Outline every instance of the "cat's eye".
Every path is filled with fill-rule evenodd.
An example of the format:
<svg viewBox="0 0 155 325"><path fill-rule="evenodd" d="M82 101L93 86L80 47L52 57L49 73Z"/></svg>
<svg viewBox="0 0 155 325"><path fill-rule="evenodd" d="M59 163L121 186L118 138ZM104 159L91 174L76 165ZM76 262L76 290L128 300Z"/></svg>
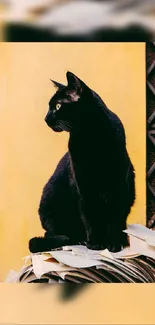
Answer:
<svg viewBox="0 0 155 325"><path fill-rule="evenodd" d="M61 108L61 104L59 103L57 103L56 106L56 110L59 110Z"/></svg>

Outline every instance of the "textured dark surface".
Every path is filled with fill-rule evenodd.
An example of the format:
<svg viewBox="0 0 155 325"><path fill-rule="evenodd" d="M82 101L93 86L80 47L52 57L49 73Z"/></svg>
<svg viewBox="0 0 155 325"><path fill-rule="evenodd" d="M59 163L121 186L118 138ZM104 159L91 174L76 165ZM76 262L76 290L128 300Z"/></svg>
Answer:
<svg viewBox="0 0 155 325"><path fill-rule="evenodd" d="M147 226L154 228L155 226L155 42L150 42L146 44L146 62L147 84L146 88L147 102L147 114L146 112L147 118L147 159L146 163L147 175Z"/></svg>

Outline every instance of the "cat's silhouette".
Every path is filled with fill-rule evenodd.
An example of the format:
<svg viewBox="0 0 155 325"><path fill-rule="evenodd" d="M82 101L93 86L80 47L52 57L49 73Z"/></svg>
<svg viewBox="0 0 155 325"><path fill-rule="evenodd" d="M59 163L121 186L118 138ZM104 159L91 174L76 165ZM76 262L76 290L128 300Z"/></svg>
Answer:
<svg viewBox="0 0 155 325"><path fill-rule="evenodd" d="M47 125L56 132L60 132L65 131L69 132L68 150L60 161L55 171L44 188L39 208L39 213L42 226L45 230L45 236L41 238L36 237L31 239L29 243L29 248L31 252L38 252L50 250L61 246L81 243L86 244L89 249L102 249L107 248L113 252L119 251L123 247L127 245L127 239L126 234L122 232L126 227L126 221L135 199L135 178L134 169L128 154L126 147L126 141L124 128L118 116L109 110L101 98L82 81L71 72L67 72L67 86L61 84L53 81L58 90L50 100L49 105L49 110L45 118Z"/></svg>

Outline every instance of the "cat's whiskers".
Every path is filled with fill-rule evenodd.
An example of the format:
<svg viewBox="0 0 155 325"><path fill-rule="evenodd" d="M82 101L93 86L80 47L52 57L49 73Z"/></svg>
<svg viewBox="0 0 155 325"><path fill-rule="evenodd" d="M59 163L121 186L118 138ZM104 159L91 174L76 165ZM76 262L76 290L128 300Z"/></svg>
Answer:
<svg viewBox="0 0 155 325"><path fill-rule="evenodd" d="M57 128L60 132L62 130L60 126L58 125L56 125Z"/></svg>
<svg viewBox="0 0 155 325"><path fill-rule="evenodd" d="M62 130L69 131L71 129L72 125L67 121L63 120L60 120L56 123L60 126L58 127L61 127Z"/></svg>
<svg viewBox="0 0 155 325"><path fill-rule="evenodd" d="M72 126L70 122L65 120L65 121L62 122L66 124L64 125L71 127Z"/></svg>
<svg viewBox="0 0 155 325"><path fill-rule="evenodd" d="M59 131L60 129L62 132L63 128L62 130L62 126L60 122L61 121L57 121L56 125Z"/></svg>
<svg viewBox="0 0 155 325"><path fill-rule="evenodd" d="M63 123L64 127L65 127L70 130L72 128L72 124L71 123L67 121L63 121Z"/></svg>

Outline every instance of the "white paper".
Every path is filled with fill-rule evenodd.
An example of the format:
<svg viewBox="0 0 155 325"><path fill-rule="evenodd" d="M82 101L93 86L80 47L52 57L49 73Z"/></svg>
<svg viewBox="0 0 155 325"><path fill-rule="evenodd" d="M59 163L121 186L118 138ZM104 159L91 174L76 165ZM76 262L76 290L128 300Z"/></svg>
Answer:
<svg viewBox="0 0 155 325"><path fill-rule="evenodd" d="M9 0L10 6L5 11L0 14L2 21L7 22L25 22L30 23L29 18L29 13L36 9L41 8L43 7L48 9L48 7L55 3L55 0L43 0L45 1L39 0Z"/></svg>
<svg viewBox="0 0 155 325"><path fill-rule="evenodd" d="M59 264L60 263L54 262L48 262L43 259L41 255L32 255L32 261L34 274L35 274L37 278L40 278L43 274L54 271L66 271L71 270L71 268L67 266Z"/></svg>
<svg viewBox="0 0 155 325"><path fill-rule="evenodd" d="M83 1L76 0L72 1L67 2L69 3L64 2L64 5L58 6L52 10L48 10L50 11L35 22L35 25L42 27L50 28L54 28L57 32L62 34L69 33L84 33L103 26L105 20L109 19L109 15L112 7L111 3L107 3L92 1ZM110 18L113 16L111 13Z"/></svg>
<svg viewBox="0 0 155 325"><path fill-rule="evenodd" d="M78 255L83 256L87 258L94 259L102 259L103 255L105 257L111 258L113 259L113 258L112 254L107 250L109 249L99 250L91 250L86 247L87 246L81 245L75 245L71 246L64 246L63 249L65 251L72 251L73 255Z"/></svg>
<svg viewBox="0 0 155 325"><path fill-rule="evenodd" d="M81 252L85 252L87 248L85 247L87 246L81 245L72 245L70 246L64 246L61 248L65 251L74 251Z"/></svg>
<svg viewBox="0 0 155 325"><path fill-rule="evenodd" d="M151 234L151 236L146 238L146 243L151 246L155 247L155 233L153 237Z"/></svg>
<svg viewBox="0 0 155 325"><path fill-rule="evenodd" d="M131 239L131 236L134 236L143 240L149 245L155 247L155 231L151 230L153 229L148 229L148 228L138 224L131 224L133 225L129 225L127 230L123 231L126 232L130 237Z"/></svg>
<svg viewBox="0 0 155 325"><path fill-rule="evenodd" d="M132 250L136 253L138 253L142 255L150 257L155 259L155 247L149 245L143 240L133 236L130 236L130 245Z"/></svg>
<svg viewBox="0 0 155 325"><path fill-rule="evenodd" d="M142 225L138 224L130 224L132 225L128 225L128 229L124 230L124 232L130 235L131 235L135 236L144 240L147 240L145 239L151 236L155 236L155 232L153 230L149 229Z"/></svg>
<svg viewBox="0 0 155 325"><path fill-rule="evenodd" d="M85 256L73 255L73 253L69 251L52 251L51 254L59 263L62 263L69 266L76 268L85 268L94 266L103 264L101 263L103 262L94 259L86 258Z"/></svg>
<svg viewBox="0 0 155 325"><path fill-rule="evenodd" d="M130 247L127 247L120 251L121 252L113 253L108 250L109 249L101 250L91 250L86 248L88 247L81 245L75 245L71 246L64 246L63 249L65 251L72 251L73 254L78 255L82 255L87 258L95 259L99 259L101 260L105 258L103 257L107 257L111 259L126 258L132 258L139 255L132 251Z"/></svg>
<svg viewBox="0 0 155 325"><path fill-rule="evenodd" d="M25 0L27 1L23 0L8 0L9 4L14 8L24 8L25 10L29 10L33 8L37 8L39 7L52 5L51 6L53 5L51 4L56 2L56 0L43 0L45 1L39 0Z"/></svg>
<svg viewBox="0 0 155 325"><path fill-rule="evenodd" d="M133 258L139 255L139 254L134 252L131 248L132 247L127 247L125 248L121 251L115 253L111 253L113 257L113 258L117 259L122 258L122 259Z"/></svg>
<svg viewBox="0 0 155 325"><path fill-rule="evenodd" d="M118 28L131 25L132 24L139 24L148 28L154 29L155 25L154 17L148 16L142 12L142 13L138 10L120 10L115 11L112 1L97 1L93 0L89 1L85 1L73 0L75 1L64 2L64 4L60 6L56 6L53 10L49 10L47 14L41 16L38 20L34 22L34 25L44 28L52 29L58 34L73 34L71 35L90 33L106 27L113 27Z"/></svg>
<svg viewBox="0 0 155 325"><path fill-rule="evenodd" d="M24 257L21 259L25 261L25 265L29 260L32 260L32 256L36 255L37 256L42 260L43 260L43 261L48 259L51 258L51 254L49 253L52 251L49 252L35 253Z"/></svg>
<svg viewBox="0 0 155 325"><path fill-rule="evenodd" d="M20 277L28 270L31 269L31 270L34 268L30 267L25 267L25 266L18 272L17 272L11 269L8 274L5 280L4 281L4 282L9 283L14 283L19 282Z"/></svg>
<svg viewBox="0 0 155 325"><path fill-rule="evenodd" d="M3 281L7 283L12 282L17 282L18 277L19 273L20 272L16 272L16 271L11 269L7 275L6 279Z"/></svg>

